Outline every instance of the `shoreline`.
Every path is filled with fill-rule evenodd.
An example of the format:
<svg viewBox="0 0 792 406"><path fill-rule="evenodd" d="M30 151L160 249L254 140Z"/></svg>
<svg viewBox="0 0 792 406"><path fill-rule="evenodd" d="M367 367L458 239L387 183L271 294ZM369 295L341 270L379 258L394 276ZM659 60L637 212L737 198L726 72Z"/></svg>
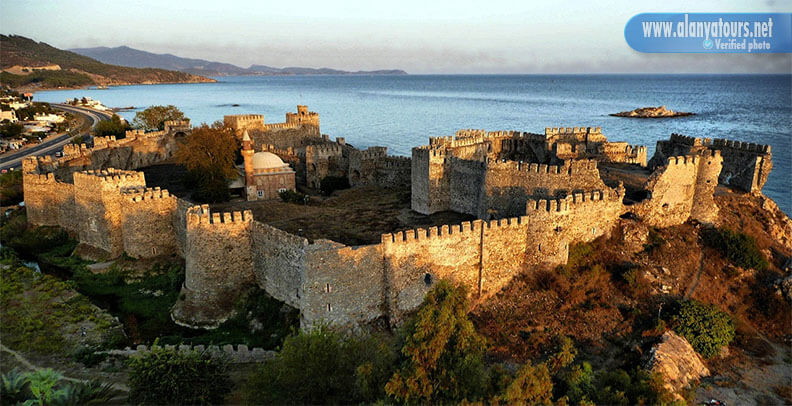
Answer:
<svg viewBox="0 0 792 406"><path fill-rule="evenodd" d="M115 87L126 86L149 85L185 84L217 83L219 80L213 79L206 81L196 81L174 82L159 82L137 83L102 84L94 84L82 86L46 88L44 87L26 87L12 88L12 90L22 93L34 93L41 91L55 91L78 90L82 89L95 90L100 90L98 89L90 89L91 87L102 86Z"/></svg>

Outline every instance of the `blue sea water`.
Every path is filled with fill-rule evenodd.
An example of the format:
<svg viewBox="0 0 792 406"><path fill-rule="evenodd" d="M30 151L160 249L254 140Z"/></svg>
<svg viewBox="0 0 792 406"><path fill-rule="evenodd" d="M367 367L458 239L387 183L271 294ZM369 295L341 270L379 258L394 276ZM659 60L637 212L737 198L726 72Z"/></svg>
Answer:
<svg viewBox="0 0 792 406"><path fill-rule="evenodd" d="M194 124L219 120L226 114L264 114L267 122L282 122L286 111L295 111L297 104L306 104L321 115L321 131L333 137L345 137L347 142L358 147L385 145L391 154L410 155L411 147L428 143L428 136L452 135L459 128L540 132L546 127L600 126L609 140L649 146L650 157L658 140L667 139L672 132L698 137L725 138L772 145L774 167L764 190L787 213L792 213L792 75L409 75L405 76L354 76L220 77L217 83L125 86L101 90L37 91L35 100L60 103L70 98L89 96L111 107L135 106L139 110L150 105L172 104L184 111ZM607 114L660 104L674 110L695 112L696 116L646 120L611 117ZM136 111L120 113L130 121Z"/></svg>

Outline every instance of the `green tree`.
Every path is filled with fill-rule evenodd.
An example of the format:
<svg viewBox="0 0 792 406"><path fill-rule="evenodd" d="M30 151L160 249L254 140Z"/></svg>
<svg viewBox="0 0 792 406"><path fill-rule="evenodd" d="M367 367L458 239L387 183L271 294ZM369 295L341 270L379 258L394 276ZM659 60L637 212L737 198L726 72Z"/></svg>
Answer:
<svg viewBox="0 0 792 406"><path fill-rule="evenodd" d="M231 131L223 127L222 123L217 122L210 126L205 124L195 128L192 132L179 147L175 155L177 161L186 166L187 172L184 180L186 185L194 190L193 199L210 203L229 199L228 183L239 175L234 165L236 155L239 149L238 141Z"/></svg>
<svg viewBox="0 0 792 406"><path fill-rule="evenodd" d="M24 128L21 124L8 122L0 125L0 138L14 138L19 137L22 133Z"/></svg>
<svg viewBox="0 0 792 406"><path fill-rule="evenodd" d="M533 366L529 360L520 369L514 379L501 396L497 399L509 405L552 405L553 385L547 365L543 363Z"/></svg>
<svg viewBox="0 0 792 406"><path fill-rule="evenodd" d="M0 175L0 206L8 206L17 204L23 200L22 171L12 171Z"/></svg>
<svg viewBox="0 0 792 406"><path fill-rule="evenodd" d="M445 281L441 281L426 296L415 317L406 324L404 330L404 344L401 349L402 359L401 366L393 375L385 387L387 393L399 401L407 403L452 403L464 400L478 400L483 396L486 389L486 373L482 359L486 346L485 339L476 332L474 326L467 316L468 307L466 290L462 287L456 287Z"/></svg>
<svg viewBox="0 0 792 406"><path fill-rule="evenodd" d="M184 119L184 113L175 106L171 105L164 106L159 105L149 107L144 110L137 113L132 121L135 128L146 130L163 130L165 121L174 120L180 120Z"/></svg>
<svg viewBox="0 0 792 406"><path fill-rule="evenodd" d="M129 402L136 404L160 404L177 405L220 404L232 388L227 361L212 355L208 352L182 351L160 347L155 343L150 352L130 358L129 389Z"/></svg>
<svg viewBox="0 0 792 406"><path fill-rule="evenodd" d="M126 121L121 120L120 116L114 114L110 120L105 120L98 122L93 131L93 135L97 137L114 136L120 139L125 137L126 130L132 129Z"/></svg>
<svg viewBox="0 0 792 406"><path fill-rule="evenodd" d="M383 397L382 388L395 358L394 351L383 341L371 336L363 337L347 336L323 326L306 331L302 331L286 339L280 352L277 357L261 366L257 371L248 378L244 390L247 402L251 404L329 404L363 402L371 402Z"/></svg>
<svg viewBox="0 0 792 406"><path fill-rule="evenodd" d="M673 319L672 328L679 334L685 337L694 349L707 359L719 354L720 348L727 345L734 339L735 333L734 323L730 315L721 311L716 306L706 304L693 300L682 300L679 312Z"/></svg>

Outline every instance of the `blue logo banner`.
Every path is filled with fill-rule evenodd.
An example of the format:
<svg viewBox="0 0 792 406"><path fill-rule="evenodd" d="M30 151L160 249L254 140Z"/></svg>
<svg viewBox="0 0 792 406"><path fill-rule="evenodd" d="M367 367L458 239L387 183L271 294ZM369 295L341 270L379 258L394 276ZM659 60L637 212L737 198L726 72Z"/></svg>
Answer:
<svg viewBox="0 0 792 406"><path fill-rule="evenodd" d="M626 40L630 47L640 52L653 53L792 53L792 13L642 13L633 17L627 22L624 33Z"/></svg>

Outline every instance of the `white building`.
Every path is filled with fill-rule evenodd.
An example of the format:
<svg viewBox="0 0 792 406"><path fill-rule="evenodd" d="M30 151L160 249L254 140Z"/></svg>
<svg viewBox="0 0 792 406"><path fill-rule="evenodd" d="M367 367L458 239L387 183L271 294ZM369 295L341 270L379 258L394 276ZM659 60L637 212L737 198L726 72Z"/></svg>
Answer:
<svg viewBox="0 0 792 406"><path fill-rule="evenodd" d="M12 123L14 123L18 121L17 117L14 110L9 110L11 111L0 111L0 122L7 120Z"/></svg>
<svg viewBox="0 0 792 406"><path fill-rule="evenodd" d="M55 124L64 122L65 118L63 116L56 114L34 114L34 120L40 122L44 122L48 124Z"/></svg>

